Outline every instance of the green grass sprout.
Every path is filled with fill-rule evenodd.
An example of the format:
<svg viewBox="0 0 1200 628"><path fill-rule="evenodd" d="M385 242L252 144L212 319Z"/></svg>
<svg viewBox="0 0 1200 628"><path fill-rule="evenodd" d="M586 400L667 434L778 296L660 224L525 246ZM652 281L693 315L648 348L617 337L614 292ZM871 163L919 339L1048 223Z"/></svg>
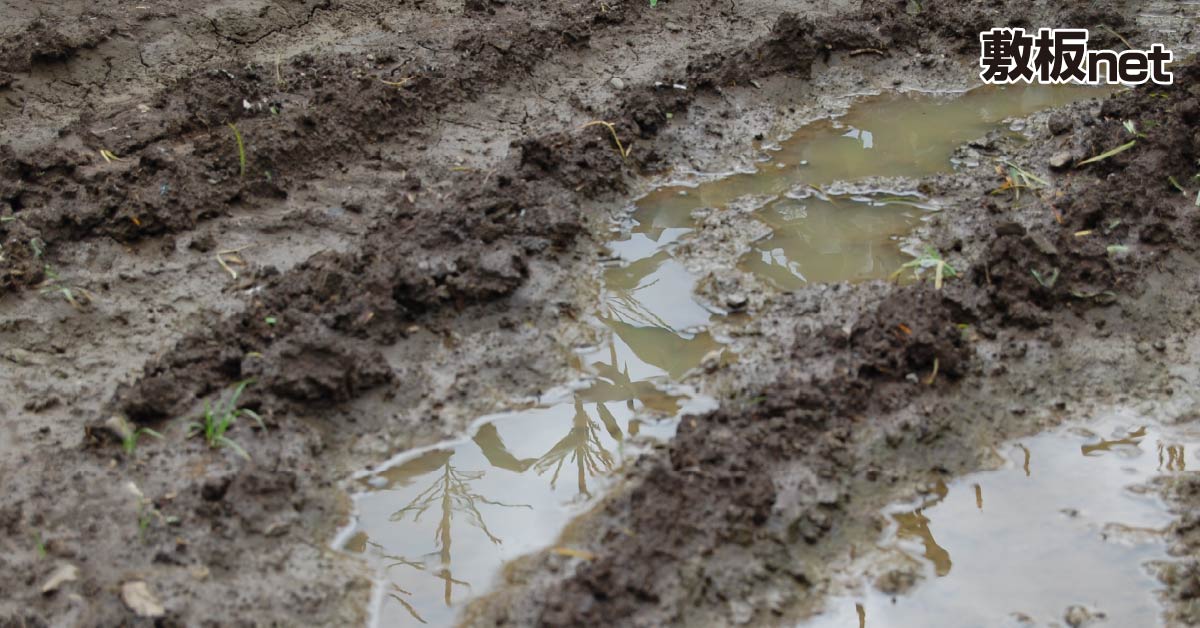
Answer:
<svg viewBox="0 0 1200 628"><path fill-rule="evenodd" d="M1077 167L1105 160L1126 151L1135 146L1137 142L1136 140L1132 140L1132 141L1078 163L1076 167Z"/></svg>
<svg viewBox="0 0 1200 628"><path fill-rule="evenodd" d="M238 153L240 172L240 176L244 177L247 169L247 162L245 149L242 135L234 123L227 123L233 132L236 142Z"/></svg>
<svg viewBox="0 0 1200 628"><path fill-rule="evenodd" d="M907 270L911 270L914 276L919 278L919 270L931 267L935 269L935 289L940 290L943 284L943 278L950 278L957 277L958 273L954 268L944 261L940 253L931 247L927 246L923 255L904 264L890 276L889 280L896 280Z"/></svg>
<svg viewBox="0 0 1200 628"><path fill-rule="evenodd" d="M238 455L248 460L249 456L245 450L233 440L227 437L226 433L242 415L248 416L265 430L265 425L261 417L253 411L245 408L239 408L237 404L240 397L253 380L246 380L237 384L232 394L224 401L219 401L215 408L206 400L205 411L200 421L192 423L189 427L189 437L201 433L209 447L213 449L224 447L231 449Z"/></svg>

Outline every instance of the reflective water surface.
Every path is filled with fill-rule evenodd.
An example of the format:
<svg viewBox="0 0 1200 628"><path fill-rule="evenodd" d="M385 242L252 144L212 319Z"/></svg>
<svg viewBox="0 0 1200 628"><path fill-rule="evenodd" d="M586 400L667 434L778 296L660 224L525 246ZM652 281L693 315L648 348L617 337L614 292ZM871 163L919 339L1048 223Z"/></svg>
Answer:
<svg viewBox="0 0 1200 628"><path fill-rule="evenodd" d="M868 99L837 121L820 121L799 131L753 173L735 174L695 185L664 186L639 199L628 223L615 231L609 247L616 259L606 263L596 323L605 331L603 343L578 354L579 384L512 411L479 419L464 438L401 455L362 476L355 497L355 521L337 540L338 547L362 555L378 572L375 623L387 626L452 624L467 601L493 587L504 561L553 545L566 524L589 507L634 450L629 441L640 435L669 439L678 416L710 406L713 402L676 383L707 360L727 363L737 359L708 328L723 313L708 309L693 296L699 278L674 256L675 244L695 231L692 211L703 207L721 210L746 194L761 199L755 217L772 228L772 236L755 243L740 264L785 291L816 281L854 281L887 276L908 259L896 248L895 236L910 230L930 207L927 200L880 191L851 195L826 193L822 185L869 176L920 175L949 170L952 149L1001 125L1004 119L1095 93L1069 89L981 89L958 96L887 95Z"/></svg>
<svg viewBox="0 0 1200 628"><path fill-rule="evenodd" d="M894 596L879 592L868 581L859 595L829 601L826 613L803 625L813 627L1033 626L1062 625L1069 606L1080 606L1105 615L1104 625L1149 627L1162 624L1155 592L1159 586L1151 571L1151 562L1169 559L1160 532L1173 520L1165 505L1145 485L1158 474L1183 472L1189 464L1199 465L1200 425L1161 427L1131 413L1075 428L1063 428L1014 443L999 451L1006 461L1002 469L971 474L948 483L939 483L918 503L899 504L887 513L892 523L878 544L881 551L913 562L924 577L911 591Z"/></svg>
<svg viewBox="0 0 1200 628"><path fill-rule="evenodd" d="M951 171L953 151L967 142L1004 127L1004 120L1107 94L1103 89L1071 86L1015 86L1004 88L981 88L958 94L893 93L866 98L855 104L844 116L807 125L781 144L752 172L737 173L694 185L682 184L661 187L638 203L632 248L646 250L648 240L663 246L685 237L696 225L691 213L702 208L726 209L741 198L762 206L755 216L771 228L771 236L756 243L742 261L742 269L759 275L779 289L792 290L813 282L853 281L886 278L908 259L896 245L897 236L908 233L932 206L920 197L902 197L883 189L859 195L833 195L826 188L831 184L880 177L920 177Z"/></svg>

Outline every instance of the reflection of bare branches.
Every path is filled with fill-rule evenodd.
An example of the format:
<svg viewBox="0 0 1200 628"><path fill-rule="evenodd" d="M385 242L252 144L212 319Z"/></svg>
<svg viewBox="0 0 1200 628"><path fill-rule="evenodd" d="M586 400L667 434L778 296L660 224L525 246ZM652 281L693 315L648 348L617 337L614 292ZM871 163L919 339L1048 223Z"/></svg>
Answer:
<svg viewBox="0 0 1200 628"><path fill-rule="evenodd" d="M411 596L411 592L404 590L394 583L390 585L397 593L389 593L388 596L397 602L411 615L418 621L423 624L428 624L417 612L415 608L406 600L399 595L401 594Z"/></svg>
<svg viewBox="0 0 1200 628"><path fill-rule="evenodd" d="M654 286L658 281L657 279L646 284L630 290L619 289L610 286L611 293L608 297L607 302L612 317L623 322L639 326L657 327L668 330L675 331L672 326L640 302L633 293Z"/></svg>
<svg viewBox="0 0 1200 628"><path fill-rule="evenodd" d="M1098 443L1081 446L1081 451L1084 456L1091 456L1099 452L1106 451L1110 451L1119 446L1126 445L1135 447L1139 445L1141 439L1147 435L1147 428L1143 426L1138 429L1131 432L1124 438L1111 440L1103 439Z"/></svg>
<svg viewBox="0 0 1200 628"><path fill-rule="evenodd" d="M385 570L390 570L394 568L402 566L410 567L422 571L426 568L424 562L411 560L405 557L397 555L387 554L383 545L367 539L366 544L377 550L380 556L385 559L394 561L385 567Z"/></svg>
<svg viewBox="0 0 1200 628"><path fill-rule="evenodd" d="M1159 442L1157 446L1159 465L1159 470L1176 471L1186 471L1185 448L1183 445L1165 445ZM1164 453L1167 455L1164 460Z"/></svg>
<svg viewBox="0 0 1200 628"><path fill-rule="evenodd" d="M383 555L384 558L394 561L385 567L386 570L390 570L397 567L404 566L413 568L422 571L425 569L425 563L421 561L414 561L402 556L394 555Z"/></svg>
<svg viewBox="0 0 1200 628"><path fill-rule="evenodd" d="M534 466L540 476L552 466L554 470L551 479L551 487L555 488L562 467L568 460L577 466L578 489L580 494L591 498L586 481L587 477L606 473L612 470L614 463L613 456L599 440L599 425L586 413L580 400L575 399L575 414L570 432L537 461ZM607 424L611 420L612 424L610 428L619 431L612 416L608 414ZM607 409L602 412L607 415Z"/></svg>
<svg viewBox="0 0 1200 628"><path fill-rule="evenodd" d="M948 574L952 565L952 561L948 551L937 543L929 526L930 520L923 514L924 510L943 501L948 494L948 487L942 482L938 480L935 490L936 497L913 511L902 513L897 513L892 515L898 526L897 534L898 538L914 538L920 540L924 547L924 556L934 565L937 576L944 576Z"/></svg>
<svg viewBox="0 0 1200 628"><path fill-rule="evenodd" d="M451 521L454 511L466 512L470 523L484 532L493 543L500 544L501 540L493 535L488 529L476 503L506 507L516 507L533 508L529 505L508 504L488 499L470 490L470 482L478 480L484 476L484 471L458 471L447 461L443 468L442 476L423 491L406 506L392 514L390 521L401 521L410 513L414 513L413 519L415 523L430 508L435 505L441 506L442 520L435 535L441 544L448 545L450 540L449 533Z"/></svg>
<svg viewBox="0 0 1200 628"><path fill-rule="evenodd" d="M452 602L452 587L456 584L470 587L469 583L454 579L450 570L452 541L451 524L455 512L466 512L469 523L479 529L495 544L501 544L501 540L488 529L477 504L511 507L533 508L532 506L507 504L488 499L477 493L471 491L470 483L484 477L484 471L459 471L451 465L449 456L442 467L442 474L427 488L420 493L407 505L391 515L390 521L402 521L411 512L413 523L418 522L421 516L432 507L437 506L442 516L435 531L435 542L443 569L433 575L445 581L445 603L449 606ZM402 557L392 557L398 560L397 565L405 564L424 570L424 564L411 561Z"/></svg>

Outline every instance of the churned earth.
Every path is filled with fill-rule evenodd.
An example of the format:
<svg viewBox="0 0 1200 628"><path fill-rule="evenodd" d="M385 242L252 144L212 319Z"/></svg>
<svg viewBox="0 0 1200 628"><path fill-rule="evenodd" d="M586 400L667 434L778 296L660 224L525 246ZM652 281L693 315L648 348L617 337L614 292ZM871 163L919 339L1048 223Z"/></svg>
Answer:
<svg viewBox="0 0 1200 628"><path fill-rule="evenodd" d="M676 180L744 168L804 124L845 112L858 97L892 91L959 90L976 85L977 32L991 26L1087 26L1095 48L1163 42L1177 51L1176 84L1084 99L971 139L954 152L955 170L893 178L870 187L935 200L939 209L904 236L908 251L938 250L957 275L935 286L928 268L920 281L775 285L741 263L761 233L742 211L713 206L675 256L700 278L697 298L740 313L712 323L738 359L710 361L680 377L718 400L718 410L682 418L676 436L616 472L615 489L553 543L576 551L533 553L506 566L501 585L458 617L471 624L617 625L794 623L818 611L857 551L880 535L883 507L992 464L988 452L1004 440L1122 410L1184 427L1196 419L1197 161L1200 156L1200 68L1181 62L1196 43L1196 6L1157 2L664 2L303 1L218 3L2 3L0 71L0 471L6 497L0 505L0 625L355 625L369 621L376 582L363 560L332 545L351 515L351 477L394 454L457 436L477 417L570 382L575 349L598 344L593 318L611 228L644 193ZM1176 557L1160 570L1165 624L1200 622L1195 468L1155 480L1174 517L1164 536ZM228 435L247 456L187 435L193 420L249 379L239 404L262 417L262 427L243 415ZM903 593L920 574L885 564L880 588ZM1130 149L1086 165L1079 162L1132 142Z"/></svg>

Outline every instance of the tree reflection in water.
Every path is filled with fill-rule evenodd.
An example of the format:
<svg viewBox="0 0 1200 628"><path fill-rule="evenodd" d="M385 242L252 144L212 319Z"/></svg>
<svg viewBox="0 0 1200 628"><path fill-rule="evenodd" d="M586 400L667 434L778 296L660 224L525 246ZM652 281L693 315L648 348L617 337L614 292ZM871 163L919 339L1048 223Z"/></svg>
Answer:
<svg viewBox="0 0 1200 628"><path fill-rule="evenodd" d="M487 498L471 490L471 483L483 478L485 471L460 471L451 464L452 455L446 457L439 476L407 505L391 515L390 520L395 522L404 521L410 514L414 523L418 523L422 515L433 508L441 517L435 531L435 552L440 560L441 568L432 575L444 581L444 601L447 606L451 606L454 585L470 587L468 582L454 579L451 571L452 555L452 523L455 513L465 514L469 524L481 530L493 544L499 544L503 541L491 533L479 509L479 504L513 508L533 508L524 504L507 504ZM412 561L402 557L391 556L396 565L405 565L424 570L424 564ZM397 598L407 609L408 604ZM416 612L410 609L415 617Z"/></svg>
<svg viewBox="0 0 1200 628"><path fill-rule="evenodd" d="M577 397L574 402L575 412L569 432L535 463L534 467L540 476L553 467L550 483L551 489L555 489L563 464L568 461L576 466L578 494L590 499L591 495L587 487L587 477L605 474L611 471L614 465L613 455L600 442L598 431L600 426L585 411L582 403ZM617 441L621 441L621 431L615 420L602 404L597 404L598 411L604 421L610 435Z"/></svg>

